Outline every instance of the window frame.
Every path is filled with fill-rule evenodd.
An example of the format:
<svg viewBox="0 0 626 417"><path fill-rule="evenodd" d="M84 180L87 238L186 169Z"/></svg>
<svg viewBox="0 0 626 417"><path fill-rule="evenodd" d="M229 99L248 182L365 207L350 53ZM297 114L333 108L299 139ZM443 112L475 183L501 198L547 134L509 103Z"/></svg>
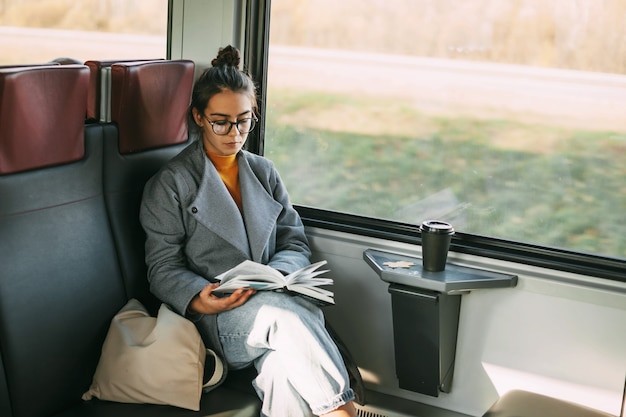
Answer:
<svg viewBox="0 0 626 417"><path fill-rule="evenodd" d="M626 260L588 253L579 252L460 232L456 232L452 239L450 250L454 252L519 263L626 283ZM293 205L300 215L305 226L314 227L360 235L365 237L378 238L405 243L422 245L418 225L327 210L309 206ZM270 16L271 0L248 0L246 8L244 60L247 64L247 69L258 84L258 104L261 116L265 113L266 106ZM257 129L248 138L246 149L260 155L264 154L265 119L261 117Z"/></svg>

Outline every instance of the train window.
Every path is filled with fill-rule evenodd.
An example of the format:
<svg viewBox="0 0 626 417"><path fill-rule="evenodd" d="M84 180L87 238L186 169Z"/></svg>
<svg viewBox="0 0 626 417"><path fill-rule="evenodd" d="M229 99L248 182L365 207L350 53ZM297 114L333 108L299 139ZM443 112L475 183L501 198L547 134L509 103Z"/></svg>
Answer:
<svg viewBox="0 0 626 417"><path fill-rule="evenodd" d="M0 65L43 63L62 58L70 58L79 62L84 62L88 60L165 58L167 39L167 0L85 0L76 2L60 0L1 0L0 5Z"/></svg>
<svg viewBox="0 0 626 417"><path fill-rule="evenodd" d="M626 3L622 0L577 0L522 0L511 2L492 0L437 1L427 0L326 0L308 1L272 0L271 9L264 154L275 162L289 189L294 204L412 224L431 218L451 221L460 232L620 259L626 258L626 163L626 25Z"/></svg>

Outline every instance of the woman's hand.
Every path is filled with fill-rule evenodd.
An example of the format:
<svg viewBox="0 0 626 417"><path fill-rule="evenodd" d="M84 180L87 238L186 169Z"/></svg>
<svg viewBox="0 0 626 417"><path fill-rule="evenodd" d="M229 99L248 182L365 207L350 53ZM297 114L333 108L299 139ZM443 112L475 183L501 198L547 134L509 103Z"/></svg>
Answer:
<svg viewBox="0 0 626 417"><path fill-rule="evenodd" d="M246 302L256 291L252 289L236 289L231 295L224 297L218 297L212 294L213 290L220 285L218 283L213 283L208 285L197 295L191 300L189 307L192 312L204 314L214 314L233 309L240 306Z"/></svg>

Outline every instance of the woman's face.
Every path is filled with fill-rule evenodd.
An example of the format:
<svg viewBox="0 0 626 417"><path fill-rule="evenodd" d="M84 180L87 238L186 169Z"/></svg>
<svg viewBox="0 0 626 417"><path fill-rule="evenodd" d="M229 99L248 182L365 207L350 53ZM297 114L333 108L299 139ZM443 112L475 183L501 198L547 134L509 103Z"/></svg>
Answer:
<svg viewBox="0 0 626 417"><path fill-rule="evenodd" d="M242 148L248 136L250 119L254 118L251 101L247 94L225 90L214 95L209 101L203 113L198 112L194 107L192 111L195 121L202 130L204 146L206 151L223 156L235 155ZM241 133L238 129L242 130L247 133Z"/></svg>

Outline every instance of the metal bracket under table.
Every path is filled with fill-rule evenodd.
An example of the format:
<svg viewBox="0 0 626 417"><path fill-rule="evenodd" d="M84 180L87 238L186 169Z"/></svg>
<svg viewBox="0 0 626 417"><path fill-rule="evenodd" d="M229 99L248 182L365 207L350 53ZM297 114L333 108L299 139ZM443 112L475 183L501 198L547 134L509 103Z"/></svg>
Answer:
<svg viewBox="0 0 626 417"><path fill-rule="evenodd" d="M422 259L388 252L368 249L363 252L363 258L377 273L383 281L388 282L392 301L394 344L396 371L400 388L436 397L442 392L450 392L453 376L461 297L472 290L509 287L514 287L517 283L517 276L448 264L443 272L430 272L422 269Z"/></svg>

